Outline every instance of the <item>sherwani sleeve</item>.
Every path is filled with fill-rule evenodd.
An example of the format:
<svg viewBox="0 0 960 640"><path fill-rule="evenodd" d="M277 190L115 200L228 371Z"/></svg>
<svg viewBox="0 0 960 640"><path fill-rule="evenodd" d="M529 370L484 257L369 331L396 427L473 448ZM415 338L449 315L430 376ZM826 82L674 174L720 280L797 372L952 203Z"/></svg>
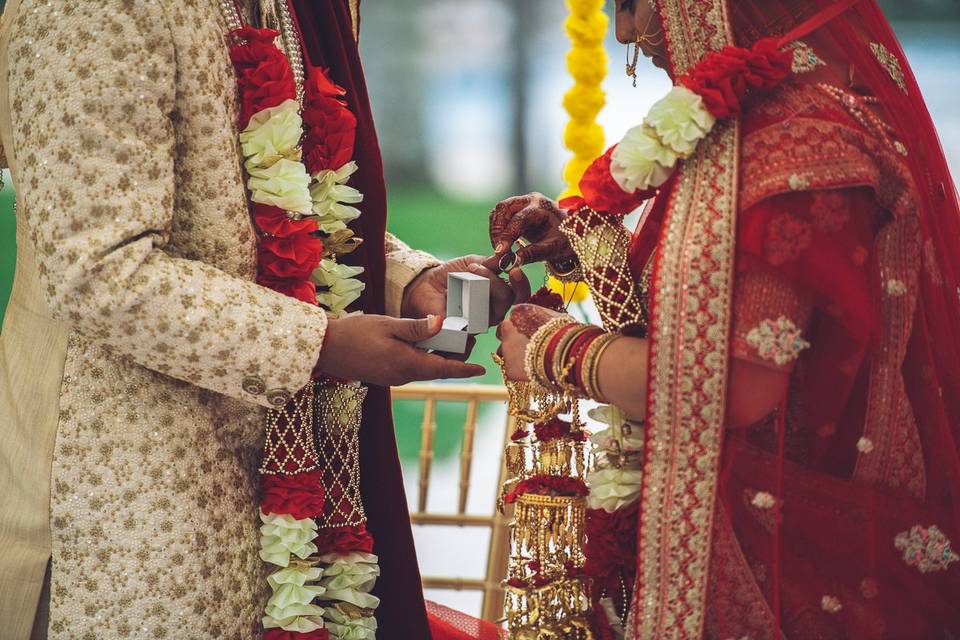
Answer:
<svg viewBox="0 0 960 640"><path fill-rule="evenodd" d="M385 249L386 253L386 298L385 302L387 316L400 317L401 306L404 291L407 285L423 271L440 263L436 258L425 252L413 249L393 235L388 233L386 237Z"/></svg>
<svg viewBox="0 0 960 640"><path fill-rule="evenodd" d="M174 256L166 250L174 211L174 176L176 57L162 3L115 0L24 2L16 29L32 37L15 37L10 46L11 77L18 78L10 96L22 213L35 248L41 280L51 312L79 334L148 368L210 390L270 407L308 383L324 337L327 320L323 311L201 262ZM91 14L103 19L90 25Z"/></svg>

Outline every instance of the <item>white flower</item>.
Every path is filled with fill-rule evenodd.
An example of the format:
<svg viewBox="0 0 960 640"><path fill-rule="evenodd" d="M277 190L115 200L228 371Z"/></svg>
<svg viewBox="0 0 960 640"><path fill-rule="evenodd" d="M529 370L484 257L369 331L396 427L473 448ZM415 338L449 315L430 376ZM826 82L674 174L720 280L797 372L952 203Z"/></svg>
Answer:
<svg viewBox="0 0 960 640"><path fill-rule="evenodd" d="M265 561L283 567L289 566L291 554L303 560L318 550L312 541L316 537L317 523L310 518L299 520L287 514L266 514L261 510L260 515L263 524L260 528L261 536L261 544L260 557Z"/></svg>
<svg viewBox="0 0 960 640"><path fill-rule="evenodd" d="M299 146L302 135L302 119L298 112L298 105L295 100L289 99L279 105L260 111L252 117L247 127L239 136L243 155L246 159L245 165L249 171L259 167L268 167L282 158L300 160Z"/></svg>
<svg viewBox="0 0 960 640"><path fill-rule="evenodd" d="M335 171L331 170L324 170L314 175L310 190L312 202L312 213L316 218L319 230L327 234L346 228L346 224L359 216L360 212L357 208L349 205L362 202L363 196L358 190L345 184L357 169L356 163L351 161Z"/></svg>
<svg viewBox="0 0 960 640"><path fill-rule="evenodd" d="M312 604L315 599L323 594L325 590L323 586L306 584L320 578L322 570L314 566L296 563L273 573L267 578L273 593L267 604L263 621L264 628L281 628L288 631L308 632L322 627L322 607Z"/></svg>
<svg viewBox="0 0 960 640"><path fill-rule="evenodd" d="M706 108L700 96L683 86L676 86L667 95L652 106L644 122L654 129L662 144L681 158L689 157L695 150L700 140L706 137L714 126L716 120Z"/></svg>
<svg viewBox="0 0 960 640"><path fill-rule="evenodd" d="M332 606L325 609L326 626L332 639L341 640L374 640L377 628L377 622L375 616L354 618L348 615Z"/></svg>
<svg viewBox="0 0 960 640"><path fill-rule="evenodd" d="M837 613L841 611L843 607L841 601L836 596L828 595L824 595L821 600L821 608L828 613Z"/></svg>
<svg viewBox="0 0 960 640"><path fill-rule="evenodd" d="M328 259L322 259L319 264L317 269L313 272L312 279L317 285L329 287L342 280L355 277L363 273L364 268L362 267L340 264Z"/></svg>
<svg viewBox="0 0 960 640"><path fill-rule="evenodd" d="M627 193L662 185L671 175L678 158L676 154L664 146L653 130L644 124L631 128L612 153L610 171L612 176L619 186Z"/></svg>
<svg viewBox="0 0 960 640"><path fill-rule="evenodd" d="M589 509L602 509L607 512L611 513L636 500L639 496L642 480L642 474L640 470L630 469L604 468L591 471L587 476L587 481L590 491L587 500Z"/></svg>
<svg viewBox="0 0 960 640"><path fill-rule="evenodd" d="M756 493L750 502L756 507L762 509L769 509L774 507L776 503L774 496L767 492L761 492Z"/></svg>
<svg viewBox="0 0 960 640"><path fill-rule="evenodd" d="M588 416L592 419L610 426L608 428L594 433L589 437L594 446L603 451L618 455L622 453L630 453L642 451L644 442L644 435L642 426L627 420L625 414L615 406L609 405L602 405L589 409Z"/></svg>
<svg viewBox="0 0 960 640"><path fill-rule="evenodd" d="M315 605L307 605L306 608L313 612L316 608L320 613L312 613L308 615L293 615L286 618L276 618L266 614L262 619L262 625L265 629L274 628L281 628L287 631L302 633L308 633L323 628L324 626L322 618L323 609Z"/></svg>
<svg viewBox="0 0 960 640"><path fill-rule="evenodd" d="M312 206L309 189L310 179L302 163L283 158L266 168L254 168L249 171L248 187L252 193L251 198L254 202L276 206L285 210L303 214L310 213Z"/></svg>
<svg viewBox="0 0 960 640"><path fill-rule="evenodd" d="M871 439L865 437L861 437L857 443L857 447L858 451L864 454L870 454L874 449L874 445Z"/></svg>
<svg viewBox="0 0 960 640"><path fill-rule="evenodd" d="M320 583L329 590L327 598L331 599L329 593L350 589L365 593L370 593L380 572L377 555L362 553L352 553L341 556L321 556L321 562L331 562L323 571L323 577Z"/></svg>
<svg viewBox="0 0 960 640"><path fill-rule="evenodd" d="M317 301L333 316L339 318L348 306L360 296L365 287L364 283L354 278L336 280L329 289L317 293Z"/></svg>

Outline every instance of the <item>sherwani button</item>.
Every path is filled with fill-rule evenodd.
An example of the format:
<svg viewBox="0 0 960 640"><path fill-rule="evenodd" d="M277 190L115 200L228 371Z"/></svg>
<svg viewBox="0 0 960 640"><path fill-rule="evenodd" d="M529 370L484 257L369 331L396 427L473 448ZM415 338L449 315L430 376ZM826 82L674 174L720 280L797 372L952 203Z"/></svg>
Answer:
<svg viewBox="0 0 960 640"><path fill-rule="evenodd" d="M267 392L267 401L272 405L276 407L281 407L289 401L290 395L286 390L280 389L275 389Z"/></svg>
<svg viewBox="0 0 960 640"><path fill-rule="evenodd" d="M248 376L243 379L242 386L243 390L252 395L262 395L266 390L265 382L260 378L256 376Z"/></svg>

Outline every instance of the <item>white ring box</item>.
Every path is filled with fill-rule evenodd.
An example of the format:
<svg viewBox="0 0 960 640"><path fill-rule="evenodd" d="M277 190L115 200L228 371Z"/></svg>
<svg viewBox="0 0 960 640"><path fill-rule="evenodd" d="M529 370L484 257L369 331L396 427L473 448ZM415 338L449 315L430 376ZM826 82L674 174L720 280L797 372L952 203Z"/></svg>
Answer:
<svg viewBox="0 0 960 640"><path fill-rule="evenodd" d="M466 352L468 337L488 332L489 327L490 281L485 277L466 272L454 272L448 274L446 315L441 330L437 335L416 344L419 348L438 352L462 354Z"/></svg>

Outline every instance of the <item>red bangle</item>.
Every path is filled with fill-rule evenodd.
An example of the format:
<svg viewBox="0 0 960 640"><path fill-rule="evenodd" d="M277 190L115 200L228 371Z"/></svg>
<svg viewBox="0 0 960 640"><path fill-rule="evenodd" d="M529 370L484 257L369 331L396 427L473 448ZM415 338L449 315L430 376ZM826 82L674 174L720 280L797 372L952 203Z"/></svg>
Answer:
<svg viewBox="0 0 960 640"><path fill-rule="evenodd" d="M550 365L554 357L554 352L562 337L568 332L580 326L577 322L572 322L562 327L554 333L547 345L547 347L544 351L544 355L542 364L543 370L549 381L556 384L558 381L552 379L552 368Z"/></svg>
<svg viewBox="0 0 960 640"><path fill-rule="evenodd" d="M586 333L578 338L571 347L567 360L573 363L569 373L568 378L564 382L571 385L582 387L579 383L580 377L580 370L582 363L584 353L590 345L604 333L601 329L597 328Z"/></svg>

